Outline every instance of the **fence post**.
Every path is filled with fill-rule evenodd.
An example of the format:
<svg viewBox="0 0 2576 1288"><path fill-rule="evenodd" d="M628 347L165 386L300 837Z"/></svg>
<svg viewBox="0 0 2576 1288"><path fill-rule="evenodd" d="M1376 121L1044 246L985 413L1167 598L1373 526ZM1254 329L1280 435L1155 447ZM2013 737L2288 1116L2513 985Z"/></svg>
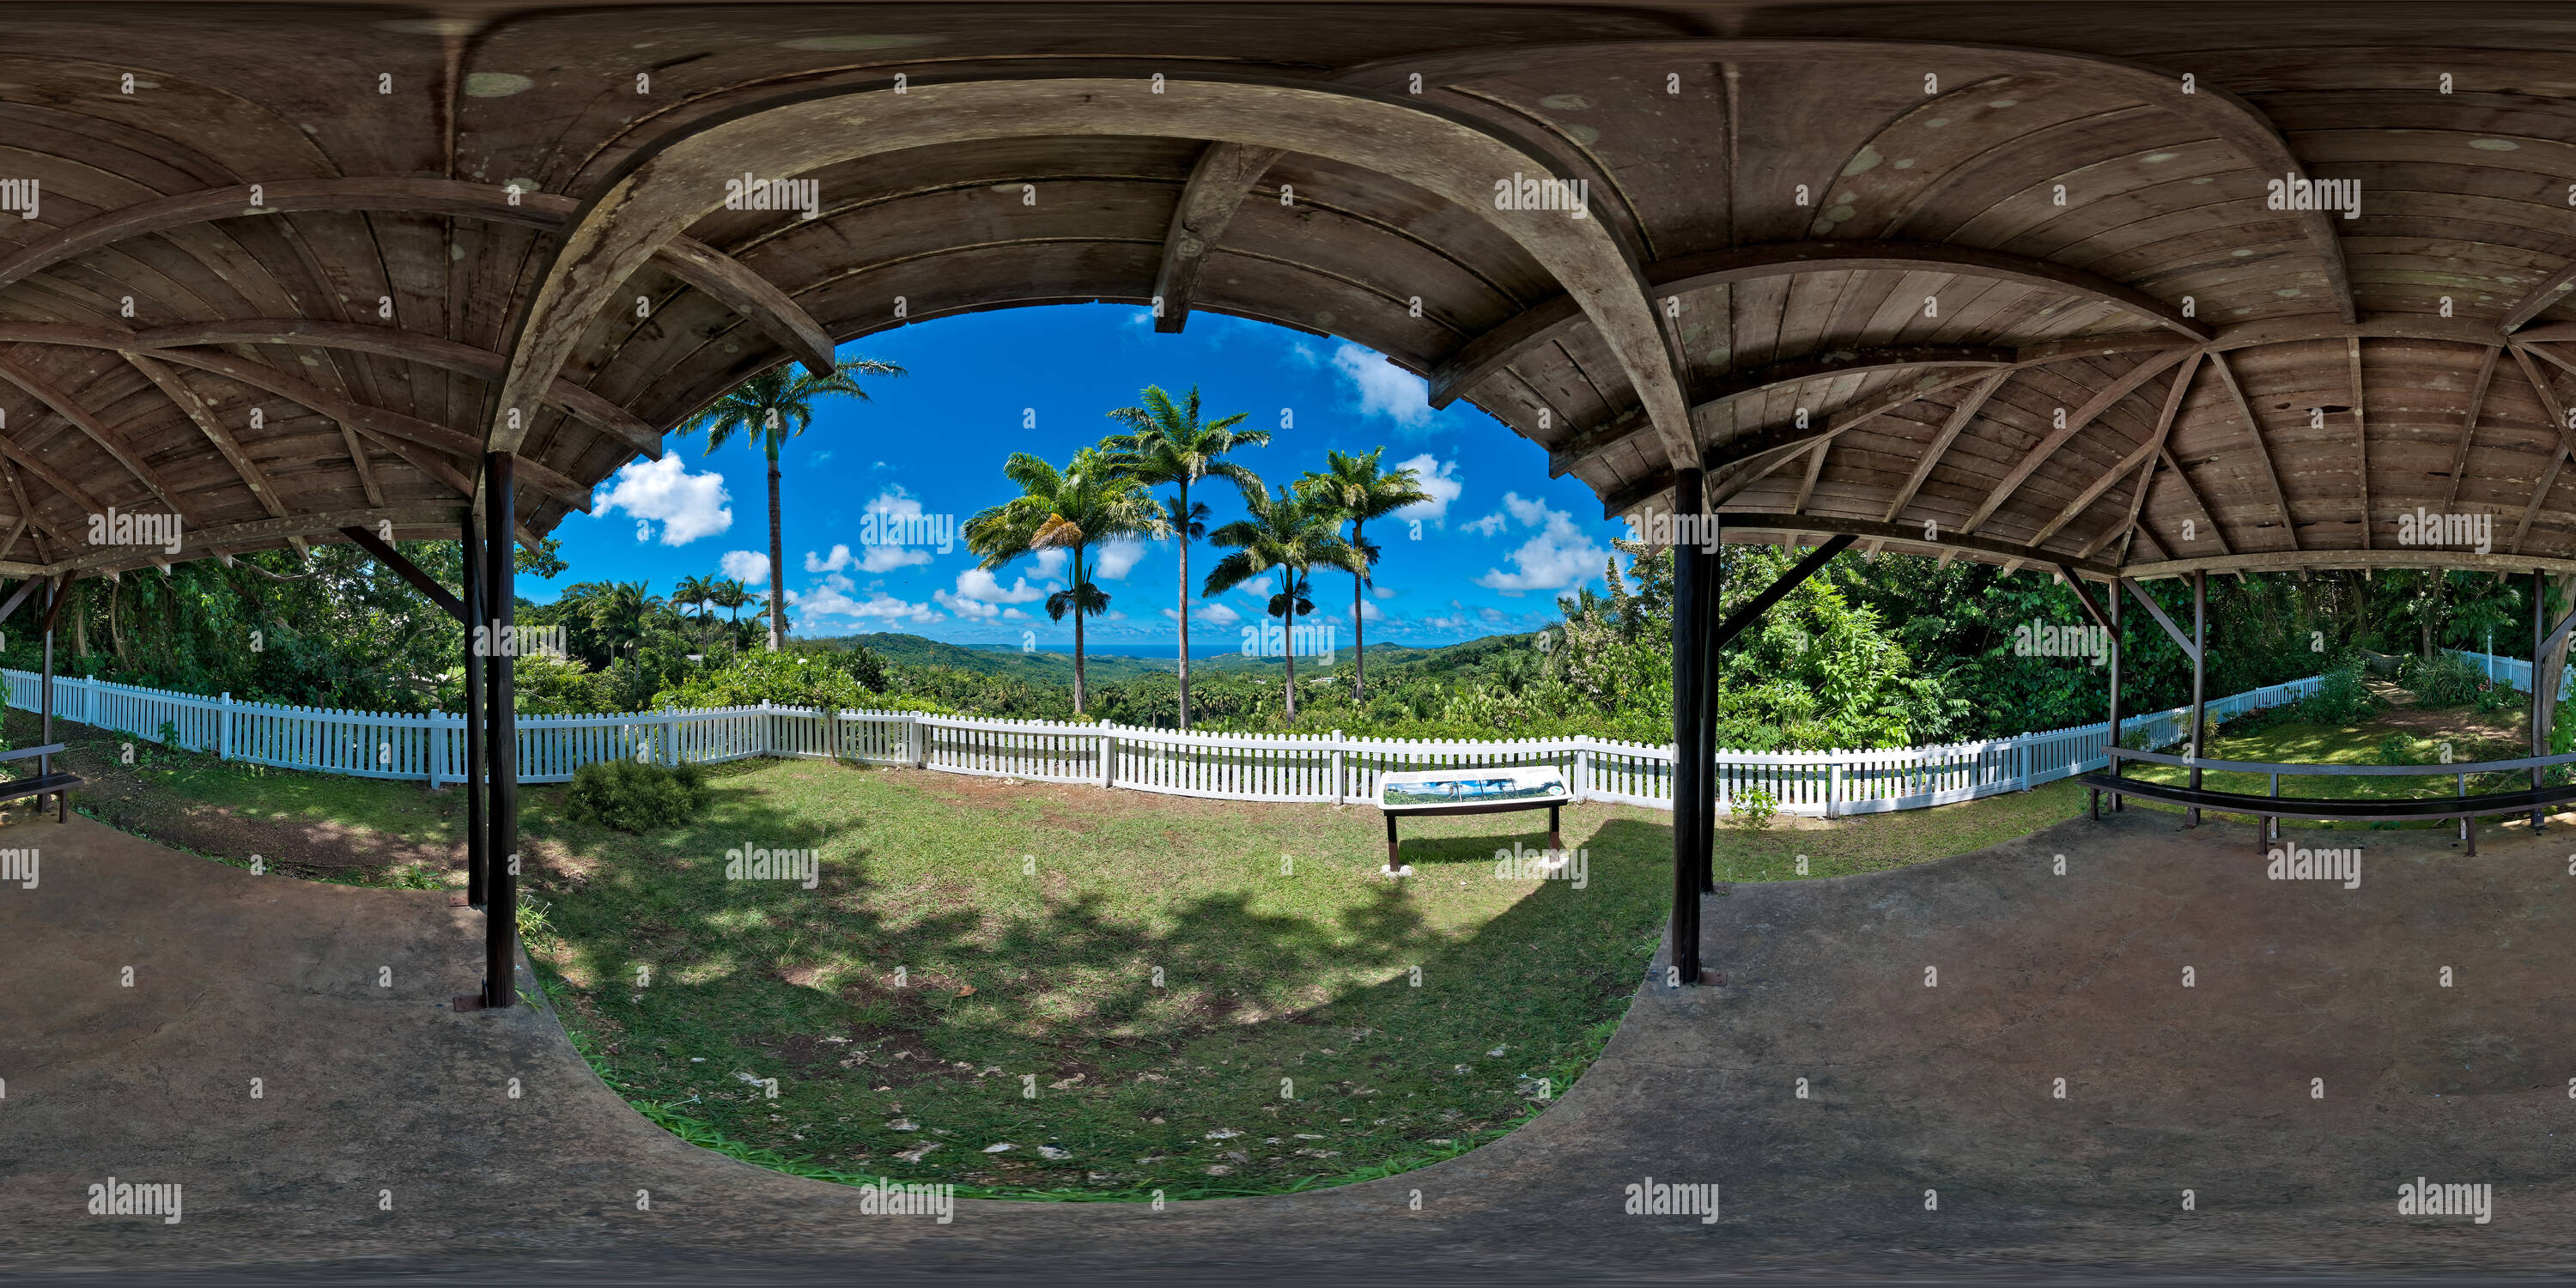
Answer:
<svg viewBox="0 0 2576 1288"><path fill-rule="evenodd" d="M1829 773L1826 799L1824 803L1823 817L1830 818L1836 815L1836 805L1840 801L1842 792L1842 768L1838 759L1828 764Z"/></svg>
<svg viewBox="0 0 2576 1288"><path fill-rule="evenodd" d="M1579 735L1574 740L1574 781L1568 793L1572 801L1579 802L1590 799L1591 784L1591 753L1592 739L1587 735Z"/></svg>
<svg viewBox="0 0 2576 1288"><path fill-rule="evenodd" d="M1343 731L1336 729L1329 734L1332 742L1331 763L1336 805L1347 804L1349 797L1349 784Z"/></svg>
<svg viewBox="0 0 2576 1288"><path fill-rule="evenodd" d="M1101 726L1099 756L1099 786L1107 788L1113 785L1115 746L1114 736L1107 731L1114 726L1104 720Z"/></svg>
<svg viewBox="0 0 2576 1288"><path fill-rule="evenodd" d="M445 720L445 713L433 712L428 715L427 777L430 790L435 791L441 787L441 772L448 743L448 726Z"/></svg>
<svg viewBox="0 0 2576 1288"><path fill-rule="evenodd" d="M232 700L228 691L221 695L218 710L219 729L218 734L219 759L228 760L232 758L232 727L231 714Z"/></svg>

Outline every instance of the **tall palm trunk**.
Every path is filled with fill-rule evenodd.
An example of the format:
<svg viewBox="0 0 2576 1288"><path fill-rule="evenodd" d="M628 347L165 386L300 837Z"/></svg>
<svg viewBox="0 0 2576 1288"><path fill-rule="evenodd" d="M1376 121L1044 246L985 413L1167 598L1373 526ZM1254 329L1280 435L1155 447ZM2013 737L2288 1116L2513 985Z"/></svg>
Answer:
<svg viewBox="0 0 2576 1288"><path fill-rule="evenodd" d="M1188 529L1190 518L1187 479L1179 482L1179 632L1180 648L1178 672L1179 711L1178 727L1183 730L1189 729L1189 705L1190 615L1188 609L1190 598L1189 556L1190 540Z"/></svg>
<svg viewBox="0 0 2576 1288"><path fill-rule="evenodd" d="M1356 704L1365 706L1365 677L1364 628L1362 616L1364 577L1354 572L1354 592L1352 621L1354 636L1354 698ZM1353 549L1362 549L1362 524L1355 520L1352 526Z"/></svg>
<svg viewBox="0 0 2576 1288"><path fill-rule="evenodd" d="M769 543L770 573L769 602L770 612L769 649L774 652L782 648L783 620L783 550L780 515L780 474L775 439L769 445L767 464L767 484L769 508Z"/></svg>
<svg viewBox="0 0 2576 1288"><path fill-rule="evenodd" d="M1071 570L1072 614L1075 620L1074 684L1074 712L1078 716L1084 713L1085 698L1084 641L1083 608L1081 592L1084 586L1082 551L1079 546L1072 551Z"/></svg>
<svg viewBox="0 0 2576 1288"><path fill-rule="evenodd" d="M1285 577L1289 598L1283 609L1283 661L1285 668L1285 695L1286 723L1293 727L1296 716L1294 662L1293 619L1296 612L1297 584L1292 572Z"/></svg>

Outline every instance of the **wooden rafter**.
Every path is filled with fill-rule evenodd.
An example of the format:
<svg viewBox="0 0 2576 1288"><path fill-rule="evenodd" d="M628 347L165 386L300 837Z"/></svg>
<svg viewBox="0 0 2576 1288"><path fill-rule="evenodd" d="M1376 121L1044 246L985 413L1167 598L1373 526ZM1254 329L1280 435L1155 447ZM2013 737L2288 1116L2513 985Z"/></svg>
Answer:
<svg viewBox="0 0 2576 1288"><path fill-rule="evenodd" d="M1961 532L1975 533L2042 463L2098 416L2183 356L2180 352L2152 354L2101 390L2021 456L2019 461L1993 489L1961 528Z"/></svg>
<svg viewBox="0 0 2576 1288"><path fill-rule="evenodd" d="M2487 350L2471 389L2453 455L2449 480L2442 508L2445 513L2450 512L2456 504L2465 467L2485 395L2489 388L2502 351L2501 347Z"/></svg>
<svg viewBox="0 0 2576 1288"><path fill-rule="evenodd" d="M1989 398L2010 379L2011 372L1997 372L1973 389L1953 410L1933 442L1925 451L1912 473L1882 517L1885 522L1894 522L1919 491L1959 436L1974 419Z"/></svg>
<svg viewBox="0 0 2576 1288"><path fill-rule="evenodd" d="M2208 355L2211 363L2247 425L2247 435L2282 519L2284 532L2293 551L2302 548L2296 532L2296 521L2281 485L2268 447L2264 441L2262 427L2224 355L2214 351Z"/></svg>
<svg viewBox="0 0 2576 1288"><path fill-rule="evenodd" d="M2050 537L2065 526L2131 471L2142 468L2138 496L2143 499L2146 477L2152 474L2156 457L2162 453L2202 355L2189 355L2172 381L2155 428L2132 453L2080 493L2030 540L2032 546L2044 546ZM2116 525L2083 550L2087 557L2107 542ZM2137 508L2133 505L2127 522L2134 522Z"/></svg>

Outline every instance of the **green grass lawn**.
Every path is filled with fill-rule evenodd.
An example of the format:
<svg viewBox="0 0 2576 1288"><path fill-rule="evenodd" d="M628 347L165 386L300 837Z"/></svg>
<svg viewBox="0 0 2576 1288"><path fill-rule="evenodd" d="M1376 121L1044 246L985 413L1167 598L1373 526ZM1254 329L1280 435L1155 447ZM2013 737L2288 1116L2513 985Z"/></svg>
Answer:
<svg viewBox="0 0 2576 1288"><path fill-rule="evenodd" d="M2244 721L2221 729L2206 750L2211 759L2297 764L2426 765L2425 775L2283 775L2282 796L2336 799L2395 799L2455 795L2460 789L2459 774L2441 768L2446 748L2452 762L2511 759L2529 755L2526 717L2518 710L2481 714L2467 707L2436 709L2399 705L2357 724L2329 725L2293 720L2270 723ZM2257 772L2204 770L2204 788L2263 795L2271 791L2269 775ZM2352 829L2457 828L2452 820L2364 823L2285 820L2284 826ZM2467 789L2472 794L2529 788L2528 771L2469 775ZM2188 782L2189 769L2133 762L2124 773L2147 780L2175 784ZM2144 800L2133 805L2178 810ZM2205 812L2207 818L2252 818Z"/></svg>
<svg viewBox="0 0 2576 1288"><path fill-rule="evenodd" d="M522 790L526 948L572 1040L618 1093L682 1136L786 1171L960 1182L972 1193L1111 1198L1255 1193L1358 1180L1422 1165L1482 1143L1543 1108L1599 1054L1640 981L1669 911L1669 817L1632 806L1582 805L1565 811L1565 842L1583 851L1582 880L1497 879L1496 850L1545 845L1543 812L1404 821L1405 878L1385 878L1377 810L1214 801L812 761L752 761L716 768L702 822L638 838L570 821L560 787ZM227 863L292 852L281 872L365 884L460 884L461 797L451 789L269 770L150 750L124 765L121 738L58 725L95 787L79 803L101 820ZM2082 791L2063 784L1935 810L1720 830L1719 876L1734 882L1832 876L1878 870L1987 846L2080 813ZM726 879L728 850L816 851L818 884Z"/></svg>

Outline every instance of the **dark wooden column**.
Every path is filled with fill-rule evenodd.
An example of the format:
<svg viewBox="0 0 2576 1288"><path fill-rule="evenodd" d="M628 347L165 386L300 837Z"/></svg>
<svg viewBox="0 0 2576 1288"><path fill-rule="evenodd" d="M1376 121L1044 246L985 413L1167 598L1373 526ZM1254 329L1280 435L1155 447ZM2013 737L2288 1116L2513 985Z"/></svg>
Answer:
<svg viewBox="0 0 2576 1288"><path fill-rule="evenodd" d="M2189 786L2197 791L2202 786L2203 772L2198 763L2203 754L2202 735L2205 719L2206 605L2206 571L2196 570L2193 574L2193 630L2192 721L2188 744L2193 762ZM2188 810L2188 825L2196 827L2200 823L2201 813L2197 806Z"/></svg>
<svg viewBox="0 0 2576 1288"><path fill-rule="evenodd" d="M469 508L459 523L465 631L463 647L466 763L467 844L469 873L468 904L478 907L488 907L489 852L486 828L486 699L485 650L477 645L488 636L483 628L488 619L485 586L487 573L473 514Z"/></svg>
<svg viewBox="0 0 2576 1288"><path fill-rule="evenodd" d="M2536 758L2548 754L2543 728L2543 714L2554 697L2555 683L2545 683L2541 673L2547 647L2547 610L2544 570L2534 568L2531 579L2533 649L2530 667L2529 710L2530 755ZM2545 830L2545 809L2535 808L2530 812L2530 823L2535 834ZM2535 766L2530 770L2531 786L2536 791L2544 785L2545 768ZM2443 576L2438 570L2431 575Z"/></svg>
<svg viewBox="0 0 2576 1288"><path fill-rule="evenodd" d="M1708 749L1702 741L1701 696L1708 617L1702 603L1706 582L1697 540L1685 540L1677 529L1673 548L1672 659L1674 729L1673 793L1673 895L1670 966L1682 986L1695 986L1700 979L1699 940L1700 902L1708 849L1699 831L1706 812L1701 801L1708 788ZM1698 470L1681 470L1675 492L1675 520L1700 508L1703 474Z"/></svg>
<svg viewBox="0 0 2576 1288"><path fill-rule="evenodd" d="M489 1008L515 1005L517 845L517 789L512 628L514 624L514 520L513 455L496 451L485 458L484 555L487 634L487 765L491 783L487 821L487 973L484 1002Z"/></svg>
<svg viewBox="0 0 2576 1288"><path fill-rule="evenodd" d="M1696 834L1701 856L1701 891L1714 892L1714 841L1717 834L1717 789L1714 760L1722 646L1715 637L1722 613L1722 584L1716 514L1695 494L1689 502L1707 528L1700 538L1700 616L1702 623L1701 662L1697 709L1701 764L1704 776Z"/></svg>
<svg viewBox="0 0 2576 1288"><path fill-rule="evenodd" d="M2123 598L2120 585L2115 581L2106 590L2110 620L2109 641L2108 710L2111 746L2121 746L2123 711L2122 705L2123 633ZM2124 797L2115 790L2111 797L2111 808L2116 812L2124 808ZM2122 762L2115 757L2110 760L2110 772L2115 779L2121 776Z"/></svg>

